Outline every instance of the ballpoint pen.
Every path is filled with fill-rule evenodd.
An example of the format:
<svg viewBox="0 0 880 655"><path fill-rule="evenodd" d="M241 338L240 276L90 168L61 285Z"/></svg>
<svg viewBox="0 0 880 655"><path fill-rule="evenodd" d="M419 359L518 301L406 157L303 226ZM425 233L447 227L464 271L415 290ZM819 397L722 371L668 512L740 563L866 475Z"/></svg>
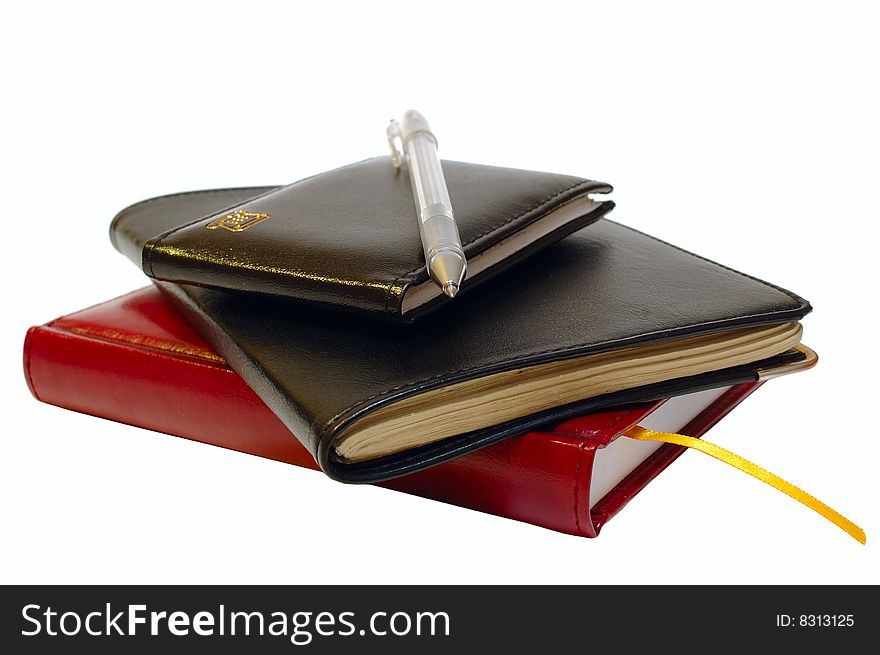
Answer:
<svg viewBox="0 0 880 655"><path fill-rule="evenodd" d="M437 149L437 141L424 117L418 111L408 110L400 122L392 119L386 133L392 153L392 162L395 168L401 168L402 158L406 161L416 207L421 238L427 269L431 277L451 299L458 293L467 270L467 263L462 247Z"/></svg>

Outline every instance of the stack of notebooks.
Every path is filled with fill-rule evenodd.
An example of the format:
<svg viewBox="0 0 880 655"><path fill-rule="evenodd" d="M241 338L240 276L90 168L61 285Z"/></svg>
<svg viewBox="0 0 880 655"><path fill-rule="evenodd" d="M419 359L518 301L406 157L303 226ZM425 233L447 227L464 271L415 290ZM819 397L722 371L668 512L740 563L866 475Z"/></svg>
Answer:
<svg viewBox="0 0 880 655"><path fill-rule="evenodd" d="M610 186L576 177L450 162L443 165L470 271L454 301L444 296L426 273L408 178L377 157L284 186L197 191L154 198L124 209L111 223L112 244L151 277L155 285L31 329L25 343L25 374L39 401L316 470L343 482L371 483L584 536L596 536L603 525L686 449L681 446L624 437L633 426L699 437L768 378L813 366L816 354L801 344L800 322L811 306L796 295L604 218L614 204L600 198Z"/></svg>

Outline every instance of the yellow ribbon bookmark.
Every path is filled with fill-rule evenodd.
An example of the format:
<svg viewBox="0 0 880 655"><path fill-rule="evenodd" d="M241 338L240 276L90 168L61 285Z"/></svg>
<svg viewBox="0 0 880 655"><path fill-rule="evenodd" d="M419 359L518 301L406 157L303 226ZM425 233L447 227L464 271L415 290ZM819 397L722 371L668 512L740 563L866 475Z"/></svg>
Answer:
<svg viewBox="0 0 880 655"><path fill-rule="evenodd" d="M664 442L695 449L732 466L772 486L816 512L836 525L862 544L866 544L866 536L864 530L813 496L772 473L737 455L721 447L698 438L672 433L658 432L637 426L633 426L623 434L628 437L638 440Z"/></svg>

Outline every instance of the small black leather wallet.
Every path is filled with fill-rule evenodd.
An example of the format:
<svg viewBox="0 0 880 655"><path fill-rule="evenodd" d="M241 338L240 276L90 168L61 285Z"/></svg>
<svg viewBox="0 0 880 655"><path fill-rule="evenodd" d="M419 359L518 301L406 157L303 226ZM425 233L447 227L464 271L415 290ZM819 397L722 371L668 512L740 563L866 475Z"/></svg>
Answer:
<svg viewBox="0 0 880 655"><path fill-rule="evenodd" d="M385 156L348 165L283 187L271 188L242 202L212 207L208 214L194 214L149 236L143 244L141 263L145 273L157 280L290 297L403 321L410 321L449 301L429 278L424 263L416 213L408 176L395 169ZM576 177L446 161L443 165L469 270L461 293L469 293L475 286L609 212L614 203L594 200L590 195L612 191L609 185ZM113 231L124 231L128 213L122 212Z"/></svg>

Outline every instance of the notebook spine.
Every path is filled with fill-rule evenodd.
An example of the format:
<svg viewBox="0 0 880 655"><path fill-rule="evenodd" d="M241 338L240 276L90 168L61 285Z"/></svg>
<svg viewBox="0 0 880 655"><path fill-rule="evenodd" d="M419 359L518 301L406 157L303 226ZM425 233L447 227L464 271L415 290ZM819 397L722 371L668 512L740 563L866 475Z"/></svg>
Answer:
<svg viewBox="0 0 880 655"><path fill-rule="evenodd" d="M24 349L24 369L29 388L37 400L83 413L317 470L313 458L244 382L226 366L132 344L89 336L67 329L58 329L51 325L32 327L27 333Z"/></svg>

